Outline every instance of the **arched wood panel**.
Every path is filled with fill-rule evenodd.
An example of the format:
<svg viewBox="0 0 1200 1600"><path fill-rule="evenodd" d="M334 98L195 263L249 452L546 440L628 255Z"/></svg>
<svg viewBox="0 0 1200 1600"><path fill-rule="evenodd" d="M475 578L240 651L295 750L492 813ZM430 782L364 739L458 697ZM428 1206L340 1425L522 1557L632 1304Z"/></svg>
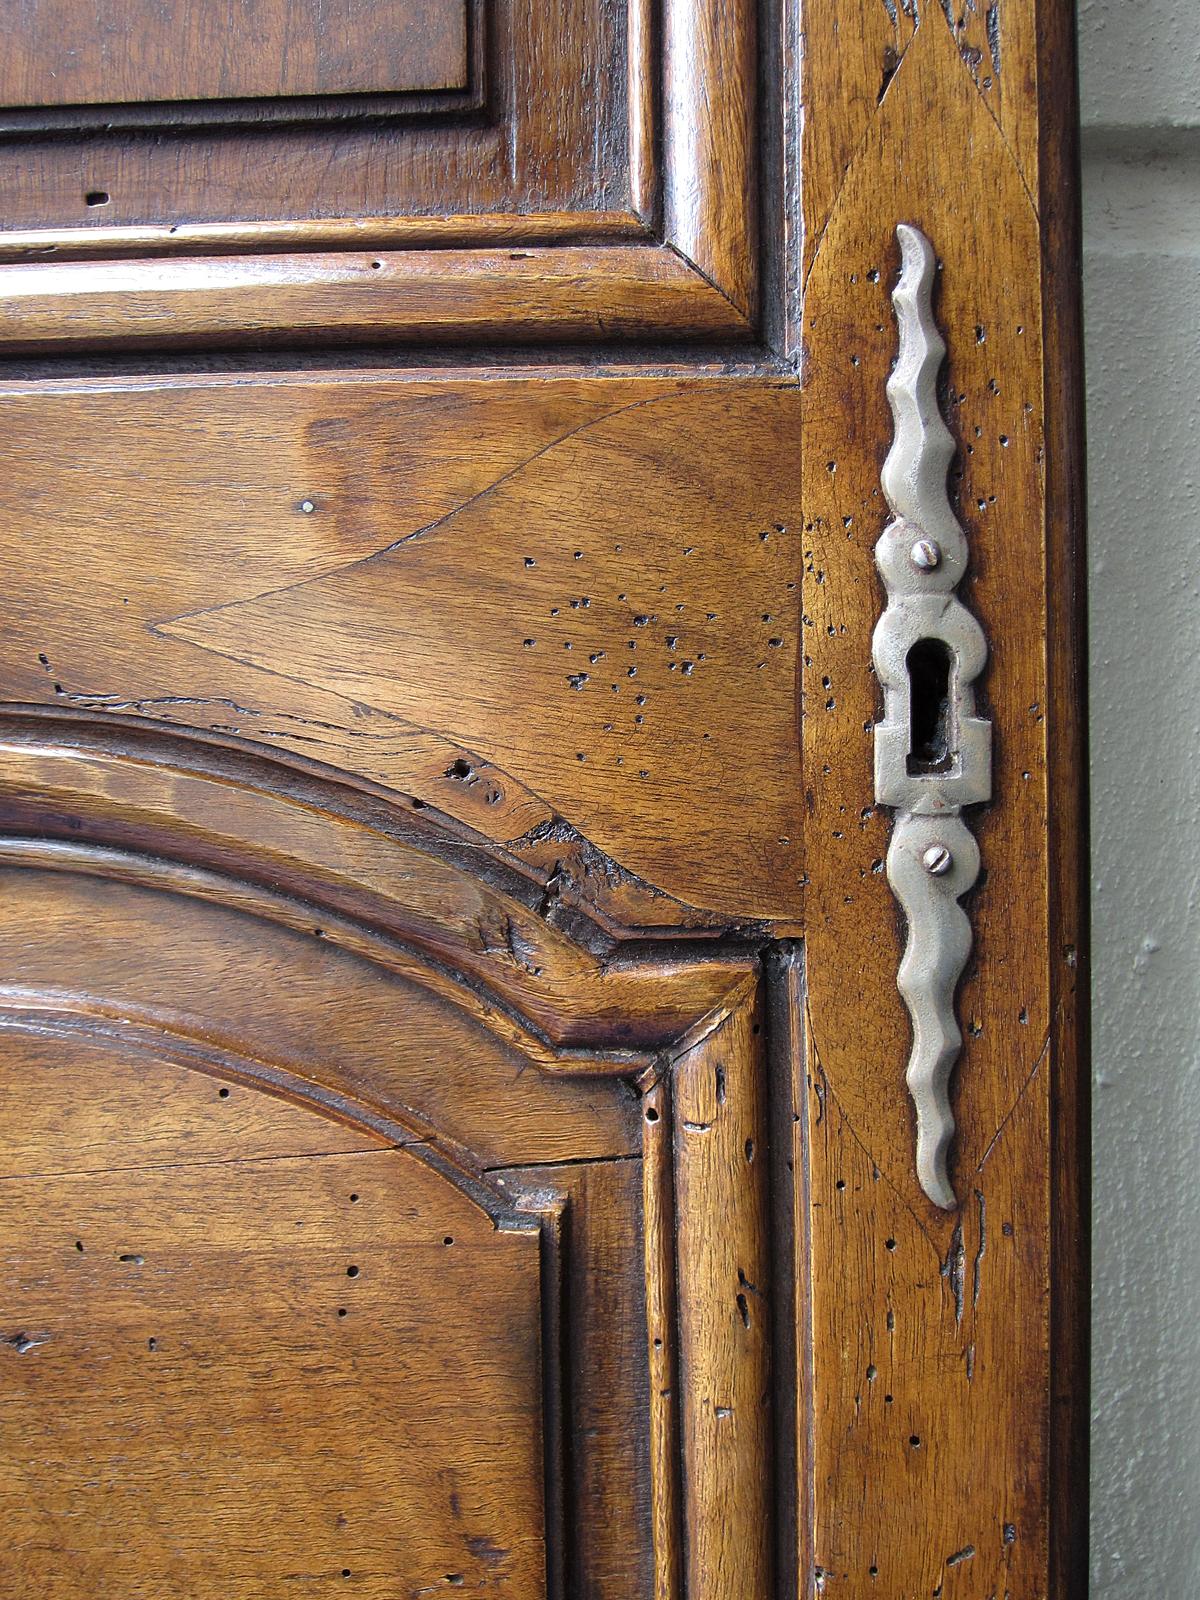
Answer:
<svg viewBox="0 0 1200 1600"><path fill-rule="evenodd" d="M390 1595L428 1588L545 1595L542 1296L538 1219L485 1206L387 1134L177 1062L143 1042L13 1027L11 1016L0 1027L3 1310L0 1505L6 1529L6 1585L47 1597L281 1593Z"/></svg>
<svg viewBox="0 0 1200 1600"><path fill-rule="evenodd" d="M730 1083L751 1097L759 1061L756 960L734 946L629 956L578 909L556 927L513 862L472 850L460 824L427 810L407 826L344 812L330 786L296 790L285 766L208 763L193 740L177 741L174 764L49 740L32 725L5 745L0 798L0 1168L14 1202L0 1226L0 1361L14 1363L20 1395L0 1455L11 1483L27 1483L41 1459L45 1480L12 1524L22 1564L45 1569L48 1594L74 1598L104 1575L121 1595L197 1592L202 1580L246 1596L352 1581L369 1595L463 1586L527 1596L680 1596L686 1524L741 1481L730 1537L761 1522L771 1471L766 1421L721 1430L706 1446L707 1473L683 1491L687 1423L766 1383L766 1318L747 1345L737 1288L689 1242L677 1268L673 1216L691 1242L731 1225L764 1297L764 1169L745 1156L691 1191L669 1083L709 1075L712 1049L730 1057ZM675 1328L676 1270L685 1270L690 1320ZM384 1493L406 1500L406 1519L379 1510ZM63 1552L72 1516L87 1536ZM371 1175L345 1184L339 1162ZM186 1511L165 1537L177 1494Z"/></svg>

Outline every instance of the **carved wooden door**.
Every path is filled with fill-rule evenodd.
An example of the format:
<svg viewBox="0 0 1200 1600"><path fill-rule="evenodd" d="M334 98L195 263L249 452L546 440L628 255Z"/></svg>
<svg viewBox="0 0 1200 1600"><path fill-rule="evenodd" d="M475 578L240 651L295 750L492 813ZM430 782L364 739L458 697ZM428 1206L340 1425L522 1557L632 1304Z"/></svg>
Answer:
<svg viewBox="0 0 1200 1600"><path fill-rule="evenodd" d="M800 1596L1030 1600L1082 1593L1078 770L1076 352L1069 5L1063 0L927 5L887 0L527 0L1 1L0 457L0 1449L5 1597L509 1596L511 1600L757 1600Z"/></svg>

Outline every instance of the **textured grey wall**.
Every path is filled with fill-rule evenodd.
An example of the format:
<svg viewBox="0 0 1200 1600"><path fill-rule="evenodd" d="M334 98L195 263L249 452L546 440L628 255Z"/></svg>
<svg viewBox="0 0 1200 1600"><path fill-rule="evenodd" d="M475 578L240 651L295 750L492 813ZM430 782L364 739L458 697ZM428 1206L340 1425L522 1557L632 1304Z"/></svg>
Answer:
<svg viewBox="0 0 1200 1600"><path fill-rule="evenodd" d="M1151 1594L1160 1600L1200 1598L1200 898L1200 196L1200 9L1194 0L1079 0L1084 167L1085 313L1089 435L1091 692L1094 885L1094 1143L1093 1600Z"/></svg>

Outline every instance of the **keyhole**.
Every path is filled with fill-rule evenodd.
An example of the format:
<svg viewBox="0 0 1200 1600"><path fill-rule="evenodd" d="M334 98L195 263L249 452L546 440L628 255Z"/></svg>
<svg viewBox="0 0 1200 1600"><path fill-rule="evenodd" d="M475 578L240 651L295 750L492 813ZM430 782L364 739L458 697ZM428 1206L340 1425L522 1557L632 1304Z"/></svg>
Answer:
<svg viewBox="0 0 1200 1600"><path fill-rule="evenodd" d="M910 777L950 771L955 755L955 730L953 722L952 679L955 662L953 652L943 640L926 638L916 642L907 654L906 663L909 678L910 734L907 770Z"/></svg>

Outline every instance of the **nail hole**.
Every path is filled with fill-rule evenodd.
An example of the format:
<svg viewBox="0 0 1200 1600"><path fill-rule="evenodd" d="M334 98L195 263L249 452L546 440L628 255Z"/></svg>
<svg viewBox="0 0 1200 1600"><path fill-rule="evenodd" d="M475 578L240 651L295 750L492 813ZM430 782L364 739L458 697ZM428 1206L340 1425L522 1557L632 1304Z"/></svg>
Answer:
<svg viewBox="0 0 1200 1600"><path fill-rule="evenodd" d="M88 191L85 195L85 203L90 207L100 207L109 204L110 200L110 196L108 192L101 190Z"/></svg>
<svg viewBox="0 0 1200 1600"><path fill-rule="evenodd" d="M347 1266L346 1273L347 1277L353 1279L358 1277L361 1269L356 1265Z"/></svg>

